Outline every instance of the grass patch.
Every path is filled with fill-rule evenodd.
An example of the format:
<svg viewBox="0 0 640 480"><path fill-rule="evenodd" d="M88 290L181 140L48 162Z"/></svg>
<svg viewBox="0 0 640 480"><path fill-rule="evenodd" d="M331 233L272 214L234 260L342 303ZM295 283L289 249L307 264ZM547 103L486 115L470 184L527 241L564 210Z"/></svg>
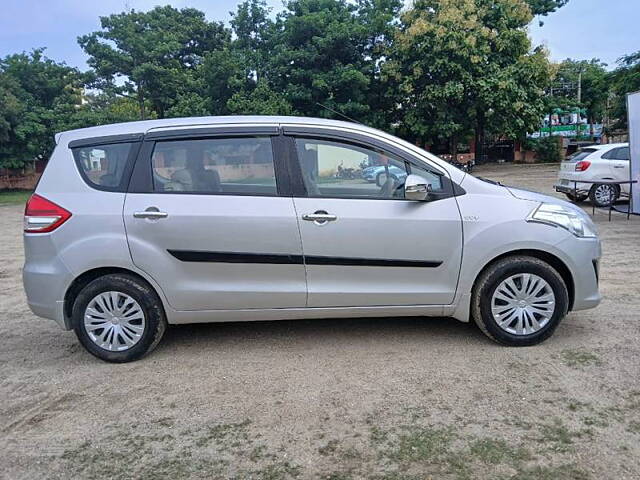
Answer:
<svg viewBox="0 0 640 480"><path fill-rule="evenodd" d="M539 439L540 443L548 444L551 450L558 452L567 452L571 450L575 438L582 436L582 432L573 431L566 427L559 418L555 418L552 424L544 424L539 426L541 435L542 435Z"/></svg>
<svg viewBox="0 0 640 480"><path fill-rule="evenodd" d="M2 190L0 193L0 206L26 204L27 200L28 200L32 193L31 191L19 190Z"/></svg>
<svg viewBox="0 0 640 480"><path fill-rule="evenodd" d="M516 475L502 478L513 480L586 480L590 479L589 475L573 465L563 465L556 467L546 467L538 466L533 468L520 470Z"/></svg>
<svg viewBox="0 0 640 480"><path fill-rule="evenodd" d="M397 441L388 453L388 457L399 462L434 461L440 459L448 452L453 440L453 433L448 429L444 428L422 427L412 427L409 431L401 433L398 437Z"/></svg>
<svg viewBox="0 0 640 480"><path fill-rule="evenodd" d="M496 440L487 438L474 441L470 446L470 453L483 462L489 464L510 463L526 461L530 459L531 455L525 448L521 447L512 448L506 441L500 439Z"/></svg>
<svg viewBox="0 0 640 480"><path fill-rule="evenodd" d="M581 367L595 365L597 366L602 364L601 360L596 354L583 349L569 349L561 351L563 361L567 366L572 367Z"/></svg>

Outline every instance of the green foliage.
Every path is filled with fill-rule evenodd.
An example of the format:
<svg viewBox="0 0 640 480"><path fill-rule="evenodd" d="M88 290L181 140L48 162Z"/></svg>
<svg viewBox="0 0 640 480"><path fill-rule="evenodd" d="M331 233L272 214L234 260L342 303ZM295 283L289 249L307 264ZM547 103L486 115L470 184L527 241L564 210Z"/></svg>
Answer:
<svg viewBox="0 0 640 480"><path fill-rule="evenodd" d="M555 108L565 109L571 107L578 107L586 109L590 123L602 122L606 114L607 100L610 92L609 81L609 75L605 69L606 65L596 59L579 61L570 59L566 59L558 65L553 82L555 86L553 93L548 102L547 111L551 111ZM581 101L578 102L577 94L578 82L581 86ZM557 87L561 85L571 85L570 89L564 90Z"/></svg>
<svg viewBox="0 0 640 480"><path fill-rule="evenodd" d="M401 26L385 67L385 75L389 82L396 85L396 104L400 106L398 113L399 134L428 143L475 132L482 136L485 130L519 136L536 128L544 110L543 92L551 73L545 51L539 50L532 52L526 29L532 17L529 8L520 0L415 0L413 8L403 13Z"/></svg>
<svg viewBox="0 0 640 480"><path fill-rule="evenodd" d="M534 151L539 161L547 163L557 163L562 161L562 156L561 143L559 137L552 136L534 139L529 138L523 143L523 147L527 150Z"/></svg>
<svg viewBox="0 0 640 480"><path fill-rule="evenodd" d="M161 119L177 103L188 93L192 92L197 83L195 72L201 63L206 52L222 48L230 41L230 31L221 23L207 21L203 12L190 8L179 10L169 6L156 7L148 12L130 11L101 18L101 30L79 37L79 44L89 56L88 62L95 72L94 86L107 92L134 97L138 103L141 118L147 118L147 103L150 103L152 111ZM184 107L176 107L179 111Z"/></svg>
<svg viewBox="0 0 640 480"><path fill-rule="evenodd" d="M82 75L75 69L67 66L63 63L57 63L45 57L41 48L28 53L10 55L0 60L0 139L0 167L21 168L26 162L46 156L53 146L55 132L65 129L66 120L76 115L81 101Z"/></svg>
<svg viewBox="0 0 640 480"><path fill-rule="evenodd" d="M559 8L567 4L569 0L526 0L530 7L533 14L536 15L547 15L555 11Z"/></svg>
<svg viewBox="0 0 640 480"><path fill-rule="evenodd" d="M614 127L624 129L628 128L627 107L627 94L633 92L640 91L640 50L634 53L623 57L618 61L618 68L611 73L612 88L615 95L613 104L612 115L617 121Z"/></svg>

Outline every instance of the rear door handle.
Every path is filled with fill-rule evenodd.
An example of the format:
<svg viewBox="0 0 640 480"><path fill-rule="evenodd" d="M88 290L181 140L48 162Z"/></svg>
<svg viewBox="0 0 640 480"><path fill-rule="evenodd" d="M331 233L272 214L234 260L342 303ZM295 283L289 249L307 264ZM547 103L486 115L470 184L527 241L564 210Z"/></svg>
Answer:
<svg viewBox="0 0 640 480"><path fill-rule="evenodd" d="M621 169L619 168L625 168L625 165L614 165L614 169L615 168Z"/></svg>
<svg viewBox="0 0 640 480"><path fill-rule="evenodd" d="M165 212L161 212L156 209L152 210L151 209L147 209L147 210L140 212L134 212L133 214L134 218L140 218L155 219L166 218L169 214Z"/></svg>
<svg viewBox="0 0 640 480"><path fill-rule="evenodd" d="M318 225L323 225L329 222L337 220L337 215L329 214L325 211L320 210L310 214L303 214L302 219L306 221L312 221Z"/></svg>

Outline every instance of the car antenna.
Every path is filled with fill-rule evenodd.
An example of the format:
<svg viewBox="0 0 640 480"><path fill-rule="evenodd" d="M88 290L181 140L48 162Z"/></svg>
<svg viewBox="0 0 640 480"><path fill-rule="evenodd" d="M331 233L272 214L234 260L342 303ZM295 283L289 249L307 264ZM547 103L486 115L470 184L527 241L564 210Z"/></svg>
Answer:
<svg viewBox="0 0 640 480"><path fill-rule="evenodd" d="M363 123L351 118L344 114L331 108L324 105L318 102L316 102L317 105L344 118L354 123L361 124L359 125L364 125Z"/></svg>

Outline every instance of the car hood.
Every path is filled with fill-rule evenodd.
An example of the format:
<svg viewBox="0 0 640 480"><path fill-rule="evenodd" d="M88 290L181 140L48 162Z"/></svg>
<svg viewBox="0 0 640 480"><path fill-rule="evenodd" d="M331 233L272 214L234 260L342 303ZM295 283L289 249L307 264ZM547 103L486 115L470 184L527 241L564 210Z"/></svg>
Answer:
<svg viewBox="0 0 640 480"><path fill-rule="evenodd" d="M519 199L543 203L541 202L562 205L566 207L569 207L574 210L577 209L575 205L569 202L555 197L524 189L508 186L504 186L513 196Z"/></svg>

